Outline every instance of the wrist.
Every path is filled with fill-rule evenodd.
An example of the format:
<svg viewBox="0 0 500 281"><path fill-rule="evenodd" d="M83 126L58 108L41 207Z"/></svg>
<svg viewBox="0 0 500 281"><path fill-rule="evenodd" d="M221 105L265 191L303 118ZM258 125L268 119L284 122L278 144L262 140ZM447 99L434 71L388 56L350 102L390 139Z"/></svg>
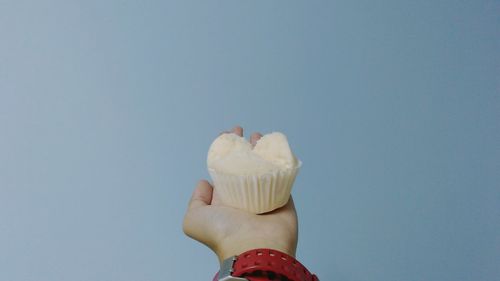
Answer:
<svg viewBox="0 0 500 281"><path fill-rule="evenodd" d="M294 258L296 254L296 243L289 243L281 241L271 241L264 239L257 239L249 241L241 241L237 243L227 243L222 247L214 250L221 264L225 260L230 257L235 256L247 251L260 248L273 249L284 253Z"/></svg>
<svg viewBox="0 0 500 281"><path fill-rule="evenodd" d="M311 273L308 269L293 257L283 252L272 249L252 249L231 257L223 261L221 265L220 270L215 276L213 280L243 280L247 281L266 280L273 280L277 279L281 280L306 281L319 281L316 275Z"/></svg>

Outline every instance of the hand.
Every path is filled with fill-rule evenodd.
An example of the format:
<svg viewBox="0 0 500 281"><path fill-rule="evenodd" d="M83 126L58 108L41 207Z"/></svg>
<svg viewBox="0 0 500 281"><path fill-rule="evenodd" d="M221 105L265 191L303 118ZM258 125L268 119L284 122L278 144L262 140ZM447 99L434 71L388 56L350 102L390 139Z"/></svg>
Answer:
<svg viewBox="0 0 500 281"><path fill-rule="evenodd" d="M201 180L194 191L184 218L183 229L186 235L206 245L215 252L221 262L229 257L242 253L248 250L259 248L271 248L295 257L298 235L298 226L297 217L292 197L285 206L271 212L258 215L224 205L217 193L208 181ZM262 135L258 133L253 133L250 140L253 146ZM231 131L243 137L243 129L238 126Z"/></svg>

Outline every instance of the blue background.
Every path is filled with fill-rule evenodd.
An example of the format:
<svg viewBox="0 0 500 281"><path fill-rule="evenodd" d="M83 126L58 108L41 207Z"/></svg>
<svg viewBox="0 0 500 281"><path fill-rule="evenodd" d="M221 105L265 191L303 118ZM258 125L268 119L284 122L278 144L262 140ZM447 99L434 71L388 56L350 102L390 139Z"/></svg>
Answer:
<svg viewBox="0 0 500 281"><path fill-rule="evenodd" d="M0 281L106 280L139 281L182 280L209 280L218 268L218 261L208 248L185 237L180 227L187 202L198 179L207 177L205 158L210 142L222 131L240 123L247 132L284 131L303 165L293 190L300 221L299 259L324 280L366 281L391 280L500 280L500 239L500 1L120 1L0 1Z"/></svg>

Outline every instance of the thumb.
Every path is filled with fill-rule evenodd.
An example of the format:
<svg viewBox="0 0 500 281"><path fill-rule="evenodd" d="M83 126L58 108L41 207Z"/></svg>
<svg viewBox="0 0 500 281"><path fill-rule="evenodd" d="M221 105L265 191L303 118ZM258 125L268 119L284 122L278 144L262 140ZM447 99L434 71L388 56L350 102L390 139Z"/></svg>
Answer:
<svg viewBox="0 0 500 281"><path fill-rule="evenodd" d="M210 205L212 200L213 188L208 181L204 180L200 180L197 185L193 193L188 206L188 209L193 209L199 207Z"/></svg>
<svg viewBox="0 0 500 281"><path fill-rule="evenodd" d="M213 189L209 182L205 180L200 180L197 185L193 193L188 206L188 209L185 215L183 223L183 230L186 235L192 238L208 245L210 244L210 238L207 234L207 216L209 216L208 210L201 207L210 206L212 199Z"/></svg>

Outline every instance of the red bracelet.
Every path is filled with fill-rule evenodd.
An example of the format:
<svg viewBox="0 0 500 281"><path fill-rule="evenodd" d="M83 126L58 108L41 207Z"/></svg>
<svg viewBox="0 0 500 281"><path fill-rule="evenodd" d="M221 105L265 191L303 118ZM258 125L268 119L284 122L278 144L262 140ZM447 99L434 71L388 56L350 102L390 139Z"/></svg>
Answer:
<svg viewBox="0 0 500 281"><path fill-rule="evenodd" d="M297 281L319 281L316 275L312 274L299 262L294 258L280 251L269 249L255 249L243 253L237 256L228 259L224 261L220 272L222 276L220 278L231 276L236 277L243 278L242 280L254 281L267 280L280 280L279 277L285 277L290 280ZM219 273L218 272L213 281L219 280Z"/></svg>

